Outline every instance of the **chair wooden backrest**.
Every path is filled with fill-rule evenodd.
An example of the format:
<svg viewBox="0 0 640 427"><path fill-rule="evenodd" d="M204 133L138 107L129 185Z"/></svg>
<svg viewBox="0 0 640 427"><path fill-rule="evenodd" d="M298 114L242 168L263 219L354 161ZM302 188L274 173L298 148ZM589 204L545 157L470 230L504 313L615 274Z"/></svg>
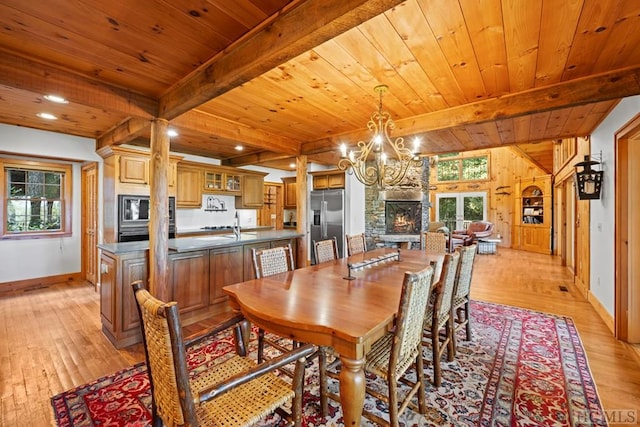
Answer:
<svg viewBox="0 0 640 427"><path fill-rule="evenodd" d="M346 235L347 247L347 252L348 256L349 256L366 252L366 244L365 233L354 235Z"/></svg>
<svg viewBox="0 0 640 427"><path fill-rule="evenodd" d="M337 241L335 237L335 238L318 241L314 241L314 251L316 264L338 259L338 250Z"/></svg>
<svg viewBox="0 0 640 427"><path fill-rule="evenodd" d="M398 312L396 319L395 344L392 349L390 364L396 367L390 372L404 371L421 350L424 320L432 285L434 270L433 266L428 266L424 269L415 273L409 272L405 273Z"/></svg>
<svg viewBox="0 0 640 427"><path fill-rule="evenodd" d="M302 389L306 359L316 351L312 345L301 346L272 360L268 364L258 365L247 354L241 330L249 328L248 322L239 314L209 329L205 334L185 342L183 336L176 302L162 302L151 295L139 281L132 284L141 321L145 354L152 396L152 425L174 425L178 426L221 425L249 426L287 402L292 402L292 421L299 427L301 418ZM236 355L226 355L207 372L192 378L187 364L186 347L233 327ZM295 371L292 382L288 382L275 375L274 371L295 362ZM247 394L255 394L249 402Z"/></svg>
<svg viewBox="0 0 640 427"><path fill-rule="evenodd" d="M446 323L450 319L455 283L460 256L459 251L454 253L445 255L446 258L438 285L437 292L433 306L433 308L436 312L437 319L426 319L430 324L431 328L434 333Z"/></svg>
<svg viewBox="0 0 640 427"><path fill-rule="evenodd" d="M423 232L424 240L424 250L428 252L443 253L447 252L447 237L444 233L440 232Z"/></svg>
<svg viewBox="0 0 640 427"><path fill-rule="evenodd" d="M461 247L457 249L460 253L460 263L458 269L456 280L454 300L457 300L467 298L470 292L470 288L475 257L477 250L477 244L471 244L473 245Z"/></svg>
<svg viewBox="0 0 640 427"><path fill-rule="evenodd" d="M295 268L291 245L287 244L286 246L274 247L274 248L258 250L252 247L252 256L256 278L268 277L272 275L294 270Z"/></svg>
<svg viewBox="0 0 640 427"><path fill-rule="evenodd" d="M145 343L145 350L153 397L159 415L167 425L169 419L176 425L197 425L196 412L191 389L188 379L188 370L186 360L186 350L183 340L176 302L164 303L150 295L146 289L136 289L135 294L139 310Z"/></svg>

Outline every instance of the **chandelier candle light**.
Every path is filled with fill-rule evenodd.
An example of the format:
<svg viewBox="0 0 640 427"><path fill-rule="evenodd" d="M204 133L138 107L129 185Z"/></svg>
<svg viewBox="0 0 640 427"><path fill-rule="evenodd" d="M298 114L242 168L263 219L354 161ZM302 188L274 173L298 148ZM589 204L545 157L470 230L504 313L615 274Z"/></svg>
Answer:
<svg viewBox="0 0 640 427"><path fill-rule="evenodd" d="M359 181L368 186L376 185L380 187L396 185L402 181L406 175L409 167L420 167L424 161L418 155L419 140L415 139L412 150L405 147L403 138L399 137L392 141L389 132L394 129L395 125L388 112L382 110L382 95L389 88L385 85L380 85L373 88L379 95L380 99L378 111L373 113L367 125L368 129L374 133L370 141L358 141L356 150L350 150L347 154L347 148L345 144L341 144L341 158L338 163L339 168L355 175ZM368 158L373 152L373 159ZM385 147L389 147L385 153Z"/></svg>

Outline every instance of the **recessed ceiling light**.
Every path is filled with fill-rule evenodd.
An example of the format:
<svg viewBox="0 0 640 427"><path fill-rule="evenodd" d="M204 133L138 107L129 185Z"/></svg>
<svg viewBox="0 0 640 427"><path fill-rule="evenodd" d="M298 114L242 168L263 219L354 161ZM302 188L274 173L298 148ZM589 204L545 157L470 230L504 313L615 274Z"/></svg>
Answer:
<svg viewBox="0 0 640 427"><path fill-rule="evenodd" d="M69 102L64 98L60 96L51 94L47 94L49 95L45 95L44 98L50 101L55 103L66 104Z"/></svg>
<svg viewBox="0 0 640 427"><path fill-rule="evenodd" d="M172 129L168 129L167 133L169 137L173 137L178 136L178 132L176 130Z"/></svg>
<svg viewBox="0 0 640 427"><path fill-rule="evenodd" d="M294 163L290 163L290 168L294 169L296 168L296 164Z"/></svg>
<svg viewBox="0 0 640 427"><path fill-rule="evenodd" d="M243 149L243 146L239 145L237 145L236 147L235 145L235 150L240 151L244 150Z"/></svg>
<svg viewBox="0 0 640 427"><path fill-rule="evenodd" d="M55 120L58 118L54 115L49 113L40 112L42 113L37 113L37 116L44 119L49 120Z"/></svg>

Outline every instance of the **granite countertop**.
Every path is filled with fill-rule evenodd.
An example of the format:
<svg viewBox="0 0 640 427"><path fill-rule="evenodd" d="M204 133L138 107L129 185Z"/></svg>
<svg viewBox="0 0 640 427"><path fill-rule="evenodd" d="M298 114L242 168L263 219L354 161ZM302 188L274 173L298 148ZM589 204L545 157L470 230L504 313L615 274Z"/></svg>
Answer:
<svg viewBox="0 0 640 427"><path fill-rule="evenodd" d="M186 252L221 247L226 247L279 239L284 239L303 236L304 235L293 230L267 230L245 231L243 230L238 240L233 233L218 234L214 234L206 236L188 237L181 237L173 239L169 239L168 244L169 252ZM144 241L140 242L104 243L97 246L104 251L116 254L144 251L149 249L149 241Z"/></svg>
<svg viewBox="0 0 640 427"><path fill-rule="evenodd" d="M187 236L190 234L199 234L197 235L208 234L215 235L232 233L232 231L228 229L203 229L200 227L195 227L191 228L180 228L176 230L176 234L181 237ZM249 226L245 227L241 227L242 232L264 231L273 229L273 226Z"/></svg>

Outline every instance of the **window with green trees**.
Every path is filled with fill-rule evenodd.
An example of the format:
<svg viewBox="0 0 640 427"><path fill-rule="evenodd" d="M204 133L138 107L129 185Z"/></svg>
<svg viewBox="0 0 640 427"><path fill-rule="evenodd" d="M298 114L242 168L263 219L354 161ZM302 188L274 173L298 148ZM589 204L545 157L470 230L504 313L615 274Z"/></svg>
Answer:
<svg viewBox="0 0 640 427"><path fill-rule="evenodd" d="M439 156L436 166L437 176L437 181L443 182L454 181L479 181L489 179L488 159L488 155L469 157L457 157L460 153L450 153L449 155Z"/></svg>
<svg viewBox="0 0 640 427"><path fill-rule="evenodd" d="M70 234L70 198L71 166L64 164L55 164L8 159L1 159L3 164L2 170L3 182L4 217L2 233L4 237L31 237L36 236Z"/></svg>

